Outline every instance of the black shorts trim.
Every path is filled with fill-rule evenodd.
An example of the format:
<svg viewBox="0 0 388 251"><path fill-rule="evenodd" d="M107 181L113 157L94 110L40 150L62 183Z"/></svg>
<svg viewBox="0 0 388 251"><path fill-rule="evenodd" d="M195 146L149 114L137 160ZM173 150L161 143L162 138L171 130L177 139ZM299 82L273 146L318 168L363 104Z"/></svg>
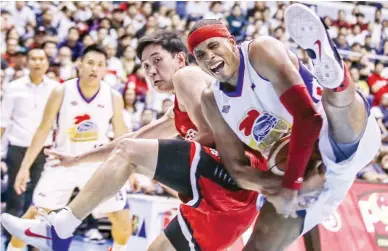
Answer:
<svg viewBox="0 0 388 251"><path fill-rule="evenodd" d="M183 215L179 212L178 211L178 215L174 217L174 218L164 230L164 232L167 238L171 243L173 246L177 251L201 251L201 249L196 241L193 236L193 231ZM183 221L187 228L188 232L186 232L187 237L187 239L183 233L183 231L179 222L178 217L182 217Z"/></svg>

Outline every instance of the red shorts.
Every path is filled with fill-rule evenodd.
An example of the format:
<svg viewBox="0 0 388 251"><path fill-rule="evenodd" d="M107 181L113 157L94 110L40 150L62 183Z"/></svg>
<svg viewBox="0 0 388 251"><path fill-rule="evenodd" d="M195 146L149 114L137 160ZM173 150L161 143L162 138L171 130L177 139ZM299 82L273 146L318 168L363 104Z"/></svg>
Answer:
<svg viewBox="0 0 388 251"><path fill-rule="evenodd" d="M190 191L182 187L177 187L177 191L181 192L181 197L190 198L185 204L181 204L178 214L166 228L165 233L169 240L177 250L198 250L209 251L224 250L235 242L251 225L258 214L256 207L256 201L258 196L258 192L243 190L237 187L237 186L223 167L218 157L218 153L213 149L202 147L197 143L191 142L175 142L170 140L167 145L164 141L160 141L159 150L158 165L155 178L164 184L162 177L160 181L160 169L165 165L175 166L173 162L179 163L180 168L187 169L188 173L179 175L186 178L185 184L189 187ZM166 161L166 155L171 155L175 157L175 161ZM174 184L166 184L173 188ZM174 181L174 176L169 178ZM188 155L184 156L186 152Z"/></svg>

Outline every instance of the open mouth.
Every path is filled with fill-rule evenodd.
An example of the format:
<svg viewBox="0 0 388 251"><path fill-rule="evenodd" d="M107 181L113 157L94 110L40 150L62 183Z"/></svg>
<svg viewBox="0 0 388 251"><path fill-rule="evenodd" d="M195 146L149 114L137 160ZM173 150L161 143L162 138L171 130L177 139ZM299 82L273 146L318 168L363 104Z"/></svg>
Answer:
<svg viewBox="0 0 388 251"><path fill-rule="evenodd" d="M217 74L221 72L221 71L224 67L224 65L225 65L223 61L219 62L210 67L210 69L213 73Z"/></svg>
<svg viewBox="0 0 388 251"><path fill-rule="evenodd" d="M155 80L154 82L154 86L158 87L161 83L163 81L161 80Z"/></svg>

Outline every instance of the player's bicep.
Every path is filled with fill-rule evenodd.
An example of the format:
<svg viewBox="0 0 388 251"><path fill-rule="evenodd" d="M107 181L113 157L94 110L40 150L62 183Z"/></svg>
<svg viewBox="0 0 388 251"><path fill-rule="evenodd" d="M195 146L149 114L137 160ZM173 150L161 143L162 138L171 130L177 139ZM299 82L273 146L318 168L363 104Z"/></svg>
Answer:
<svg viewBox="0 0 388 251"><path fill-rule="evenodd" d="M304 84L303 80L298 70L284 45L279 40L266 38L260 40L254 41L250 44L249 51L249 59L255 70L259 75L269 80L272 84L278 96L280 96L293 85Z"/></svg>
<svg viewBox="0 0 388 251"><path fill-rule="evenodd" d="M41 129L51 129L52 125L56 118L62 103L63 98L64 94L64 86L57 86L51 93L46 104L43 115L42 120L39 127Z"/></svg>
<svg viewBox="0 0 388 251"><path fill-rule="evenodd" d="M190 118L197 127L200 133L205 133L209 131L208 126L201 110L201 95L202 91L206 88L207 84L207 80L199 76L183 76L183 74L174 75L174 86L176 90L176 93L179 98L179 102L183 105Z"/></svg>

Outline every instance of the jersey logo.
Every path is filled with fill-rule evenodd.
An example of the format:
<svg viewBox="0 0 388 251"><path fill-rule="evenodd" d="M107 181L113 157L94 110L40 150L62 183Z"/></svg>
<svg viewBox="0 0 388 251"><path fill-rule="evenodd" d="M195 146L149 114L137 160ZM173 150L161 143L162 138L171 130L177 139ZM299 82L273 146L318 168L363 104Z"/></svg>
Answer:
<svg viewBox="0 0 388 251"><path fill-rule="evenodd" d="M272 145L275 143L287 133L290 131L291 125L290 123L283 119L266 112L260 113L257 109L252 109L247 112L245 117L238 126L239 131L242 132L245 137L248 138L248 146L255 150L260 151L266 158Z"/></svg>
<svg viewBox="0 0 388 251"><path fill-rule="evenodd" d="M228 113L230 109L231 106L229 105L224 105L222 109L222 113Z"/></svg>
<svg viewBox="0 0 388 251"><path fill-rule="evenodd" d="M77 116L74 119L74 123L73 127L70 128L68 132L69 134L70 140L75 142L90 141L94 141L98 139L98 132L99 132L97 124L91 119L90 115L86 114L81 115Z"/></svg>
<svg viewBox="0 0 388 251"><path fill-rule="evenodd" d="M249 111L248 110L247 115L240 124L239 126L239 130L243 132L245 136L249 136L251 134L253 125L255 121L260 114L258 110L253 109Z"/></svg>

